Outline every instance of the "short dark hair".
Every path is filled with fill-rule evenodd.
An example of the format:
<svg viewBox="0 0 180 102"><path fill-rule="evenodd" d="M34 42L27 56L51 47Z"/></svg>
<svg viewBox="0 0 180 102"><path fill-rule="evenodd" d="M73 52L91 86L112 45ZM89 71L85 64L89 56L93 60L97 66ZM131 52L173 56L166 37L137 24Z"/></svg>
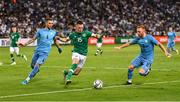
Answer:
<svg viewBox="0 0 180 102"><path fill-rule="evenodd" d="M79 25L84 24L83 21L80 20L75 23L77 24L81 24Z"/></svg>
<svg viewBox="0 0 180 102"><path fill-rule="evenodd" d="M16 27L18 26L14 23L11 24L11 29L12 27Z"/></svg>

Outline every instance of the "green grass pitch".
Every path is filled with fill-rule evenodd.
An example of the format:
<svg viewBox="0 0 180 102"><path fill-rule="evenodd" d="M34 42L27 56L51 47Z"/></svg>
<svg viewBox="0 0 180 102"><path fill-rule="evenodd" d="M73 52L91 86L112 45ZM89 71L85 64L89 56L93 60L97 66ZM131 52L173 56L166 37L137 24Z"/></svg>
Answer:
<svg viewBox="0 0 180 102"><path fill-rule="evenodd" d="M62 71L68 68L71 64L71 52L72 46L63 46L63 53L58 55L57 49L53 47L48 58L45 63L40 69L40 73L26 86L20 84L22 80L26 78L28 74L31 70L30 66L31 58L33 53L34 47L29 47L21 48L21 52L27 55L29 61L25 62L23 59L15 57L17 65L13 66L10 66L10 61L9 48L0 48L0 60L3 64L0 68L0 101L65 101L180 101L180 56L173 53L171 58L167 58L158 47L155 47L155 57L151 72L147 77L143 77L138 75L138 70L135 70L133 76L133 85L130 86L122 85L126 81L127 77L127 68L133 58L135 58L140 51L139 46L131 46L127 48L120 50L115 50L113 49L115 45L103 45L104 54L100 56L94 56L96 48L94 45L89 46L89 51L86 63L82 71L79 76L73 77L72 82L68 87L64 87L63 80ZM97 90L92 88L93 81L97 79L102 80L104 84L103 89ZM180 43L175 46L180 50Z"/></svg>

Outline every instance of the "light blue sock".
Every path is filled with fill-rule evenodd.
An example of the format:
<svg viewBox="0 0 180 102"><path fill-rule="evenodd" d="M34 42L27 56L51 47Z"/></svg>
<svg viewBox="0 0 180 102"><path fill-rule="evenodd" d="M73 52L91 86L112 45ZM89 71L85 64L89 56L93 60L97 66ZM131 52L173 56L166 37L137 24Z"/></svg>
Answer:
<svg viewBox="0 0 180 102"><path fill-rule="evenodd" d="M132 79L133 71L134 70L128 69L128 79Z"/></svg>
<svg viewBox="0 0 180 102"><path fill-rule="evenodd" d="M29 78L32 79L36 74L39 70L39 66L34 66L34 67L30 74L29 73Z"/></svg>

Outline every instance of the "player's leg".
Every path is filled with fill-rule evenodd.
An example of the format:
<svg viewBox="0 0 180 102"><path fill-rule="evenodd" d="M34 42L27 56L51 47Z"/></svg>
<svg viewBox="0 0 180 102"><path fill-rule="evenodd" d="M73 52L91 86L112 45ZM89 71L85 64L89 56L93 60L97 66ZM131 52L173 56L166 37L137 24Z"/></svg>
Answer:
<svg viewBox="0 0 180 102"><path fill-rule="evenodd" d="M97 53L102 54L103 52L102 48L101 50L102 43L97 43L96 47L97 45L97 49L95 55L96 56L99 54Z"/></svg>
<svg viewBox="0 0 180 102"><path fill-rule="evenodd" d="M98 47L98 42L96 45L96 53L93 55L97 56L99 52Z"/></svg>
<svg viewBox="0 0 180 102"><path fill-rule="evenodd" d="M86 61L86 56L81 55L80 58L80 60L78 66L74 72L73 75L77 75L75 76L79 75L80 71L81 72L84 65Z"/></svg>
<svg viewBox="0 0 180 102"><path fill-rule="evenodd" d="M39 57L39 54L35 53L34 52L31 62L31 68L33 69Z"/></svg>
<svg viewBox="0 0 180 102"><path fill-rule="evenodd" d="M167 47L167 52L170 53L171 53L172 43L170 42L168 42Z"/></svg>
<svg viewBox="0 0 180 102"><path fill-rule="evenodd" d="M15 47L15 52L17 56L18 57L22 57L26 62L27 60L27 59L26 55L18 53L21 51L19 51L19 47Z"/></svg>
<svg viewBox="0 0 180 102"><path fill-rule="evenodd" d="M14 47L10 47L10 53L11 61L11 65L15 65L16 64L13 53L14 53L15 50Z"/></svg>
<svg viewBox="0 0 180 102"><path fill-rule="evenodd" d="M139 69L139 74L142 76L147 76L149 73L151 69L151 65L152 63L148 61L145 61L144 59L143 63L142 68Z"/></svg>
<svg viewBox="0 0 180 102"><path fill-rule="evenodd" d="M171 49L173 50L171 51L177 52L175 53L179 54L179 52L175 47L175 42L173 42L172 45Z"/></svg>
<svg viewBox="0 0 180 102"><path fill-rule="evenodd" d="M132 79L134 68L135 68L134 65L130 65L129 67L128 65L128 77L127 84L132 84Z"/></svg>
<svg viewBox="0 0 180 102"><path fill-rule="evenodd" d="M130 66L128 68L128 77L127 84L132 84L132 80L133 74L134 69L139 67L140 65L141 67L141 58L139 56L137 57L132 61Z"/></svg>
<svg viewBox="0 0 180 102"><path fill-rule="evenodd" d="M65 77L66 81L65 79L65 84L71 83L71 79L74 72L78 66L78 65L80 58L78 53L73 53L72 58L72 64L67 74L66 76L65 74L66 79Z"/></svg>
<svg viewBox="0 0 180 102"><path fill-rule="evenodd" d="M28 76L28 77L21 83L25 85L28 84L29 81L34 77L35 77L35 76L39 71L40 66L44 63L47 58L48 54L46 53L40 53L38 58L36 64L35 64L33 69Z"/></svg>

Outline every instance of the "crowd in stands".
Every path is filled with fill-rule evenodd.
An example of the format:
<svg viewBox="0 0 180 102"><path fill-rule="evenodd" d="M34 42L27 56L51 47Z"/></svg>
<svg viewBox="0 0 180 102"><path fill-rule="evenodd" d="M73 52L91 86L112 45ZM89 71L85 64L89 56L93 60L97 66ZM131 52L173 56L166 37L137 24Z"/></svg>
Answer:
<svg viewBox="0 0 180 102"><path fill-rule="evenodd" d="M19 30L23 37L28 37L33 36L37 28L39 28L44 23L46 18L53 18L55 23L55 28L59 31L64 33L69 32L68 27L74 22L79 19L83 20L86 24L86 28L93 32L97 32L97 29L101 28L106 36L129 36L134 35L135 27L140 24L145 24L148 29L148 32L154 35L165 35L169 27L173 27L175 31L180 31L180 6L178 0L16 0L16 3L11 3L6 0L0 0L0 37L6 37L10 32L10 27L12 23L18 24Z"/></svg>

